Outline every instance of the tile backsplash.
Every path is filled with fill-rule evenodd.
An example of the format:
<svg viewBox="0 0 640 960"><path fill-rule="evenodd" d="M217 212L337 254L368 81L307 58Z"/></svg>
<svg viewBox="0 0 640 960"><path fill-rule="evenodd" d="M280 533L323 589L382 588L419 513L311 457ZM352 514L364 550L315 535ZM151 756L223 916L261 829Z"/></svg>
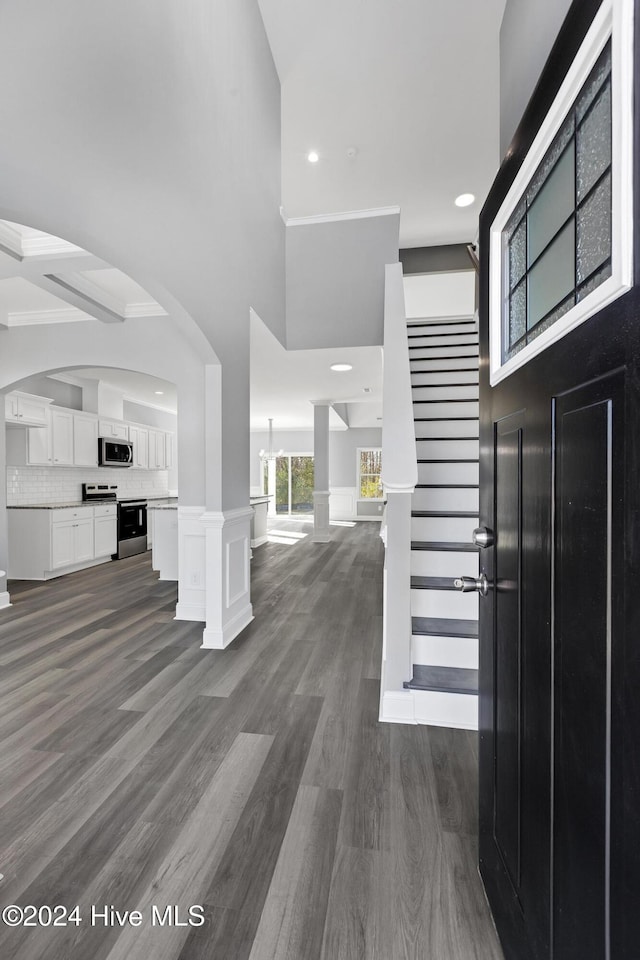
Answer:
<svg viewBox="0 0 640 960"><path fill-rule="evenodd" d="M92 483L114 483L118 485L118 493L119 497L154 496L162 496L168 493L168 472L164 470L153 471L128 468L31 467L9 466L7 470L7 505L24 505L49 502L54 503L80 501L82 495L81 486L83 482Z"/></svg>

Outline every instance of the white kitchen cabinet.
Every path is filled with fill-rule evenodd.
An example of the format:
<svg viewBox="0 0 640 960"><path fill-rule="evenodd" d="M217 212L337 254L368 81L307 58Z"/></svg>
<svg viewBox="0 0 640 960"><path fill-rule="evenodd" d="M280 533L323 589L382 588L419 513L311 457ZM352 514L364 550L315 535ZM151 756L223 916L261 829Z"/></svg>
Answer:
<svg viewBox="0 0 640 960"><path fill-rule="evenodd" d="M53 523L51 529L51 562L52 570L56 570L62 567L86 562L94 559L94 525L92 519L69 521L58 523Z"/></svg>
<svg viewBox="0 0 640 960"><path fill-rule="evenodd" d="M171 432L165 432L165 468L170 469L173 467L175 454L175 434Z"/></svg>
<svg viewBox="0 0 640 960"><path fill-rule="evenodd" d="M135 425L129 425L129 439L133 444L134 467L145 469L149 467L149 430L145 428Z"/></svg>
<svg viewBox="0 0 640 960"><path fill-rule="evenodd" d="M166 439L165 432L157 429L149 429L149 469L166 469Z"/></svg>
<svg viewBox="0 0 640 960"><path fill-rule="evenodd" d="M83 413L73 414L73 463L77 466L98 466L98 422L95 416Z"/></svg>
<svg viewBox="0 0 640 960"><path fill-rule="evenodd" d="M52 461L54 465L65 466L74 464L74 421L73 414L65 410L51 408L51 437Z"/></svg>
<svg viewBox="0 0 640 960"><path fill-rule="evenodd" d="M50 408L47 412L47 426L38 428L31 428L27 430L27 435L26 464L34 466L42 465L49 466L53 463L52 450L51 413Z"/></svg>
<svg viewBox="0 0 640 960"><path fill-rule="evenodd" d="M99 422L99 436L115 439L129 440L129 429L128 424L122 422L100 419Z"/></svg>
<svg viewBox="0 0 640 960"><path fill-rule="evenodd" d="M109 557L117 552L117 507L115 503L111 504L98 505L94 506L94 555L96 559L102 557Z"/></svg>
<svg viewBox="0 0 640 960"><path fill-rule="evenodd" d="M17 391L13 391L5 396L5 420L8 425L31 426L48 426L48 412L51 399L24 393Z"/></svg>
<svg viewBox="0 0 640 960"><path fill-rule="evenodd" d="M56 576L109 560L117 548L117 529L116 504L52 509L22 508L9 508L7 512L9 539L9 576L16 579L46 580Z"/></svg>

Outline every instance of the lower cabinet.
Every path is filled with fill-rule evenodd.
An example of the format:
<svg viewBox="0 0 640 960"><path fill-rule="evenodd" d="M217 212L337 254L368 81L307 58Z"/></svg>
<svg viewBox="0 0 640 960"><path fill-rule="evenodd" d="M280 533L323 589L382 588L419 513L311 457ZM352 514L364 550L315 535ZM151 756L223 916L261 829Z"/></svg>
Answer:
<svg viewBox="0 0 640 960"><path fill-rule="evenodd" d="M75 522L67 522L51 523L51 547L52 569L56 569L94 559L94 522L92 518Z"/></svg>
<svg viewBox="0 0 640 960"><path fill-rule="evenodd" d="M83 506L53 509L8 508L9 551L8 576L14 579L44 580L110 559L117 549L117 505L111 504L98 506Z"/></svg>

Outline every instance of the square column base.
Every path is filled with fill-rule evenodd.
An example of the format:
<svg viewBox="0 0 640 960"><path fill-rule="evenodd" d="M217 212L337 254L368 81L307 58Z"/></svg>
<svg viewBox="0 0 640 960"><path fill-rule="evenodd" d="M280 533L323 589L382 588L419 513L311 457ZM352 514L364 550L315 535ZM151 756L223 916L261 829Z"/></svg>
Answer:
<svg viewBox="0 0 640 960"><path fill-rule="evenodd" d="M200 521L205 531L206 573L206 626L203 632L202 649L225 649L254 618L250 598L250 548L252 508L248 507L224 512L206 511Z"/></svg>
<svg viewBox="0 0 640 960"><path fill-rule="evenodd" d="M313 495L314 503L314 530L312 542L321 543L325 543L330 541L330 523L329 504L330 490L314 491Z"/></svg>
<svg viewBox="0 0 640 960"><path fill-rule="evenodd" d="M206 564L205 531L201 520L206 508L197 506L178 506L178 602L176 608L175 619L180 620L206 622Z"/></svg>

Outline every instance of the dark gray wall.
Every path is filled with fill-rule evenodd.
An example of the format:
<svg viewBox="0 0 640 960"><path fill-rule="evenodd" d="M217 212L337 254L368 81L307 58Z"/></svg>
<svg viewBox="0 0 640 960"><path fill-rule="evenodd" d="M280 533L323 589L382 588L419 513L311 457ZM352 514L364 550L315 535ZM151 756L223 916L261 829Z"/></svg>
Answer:
<svg viewBox="0 0 640 960"><path fill-rule="evenodd" d="M570 0L507 0L500 35L500 139L501 157L505 154L541 73L543 67L571 3Z"/></svg>
<svg viewBox="0 0 640 960"><path fill-rule="evenodd" d="M445 245L401 249L398 254L403 267L403 275L447 272L467 270L473 267L466 244L449 244Z"/></svg>

